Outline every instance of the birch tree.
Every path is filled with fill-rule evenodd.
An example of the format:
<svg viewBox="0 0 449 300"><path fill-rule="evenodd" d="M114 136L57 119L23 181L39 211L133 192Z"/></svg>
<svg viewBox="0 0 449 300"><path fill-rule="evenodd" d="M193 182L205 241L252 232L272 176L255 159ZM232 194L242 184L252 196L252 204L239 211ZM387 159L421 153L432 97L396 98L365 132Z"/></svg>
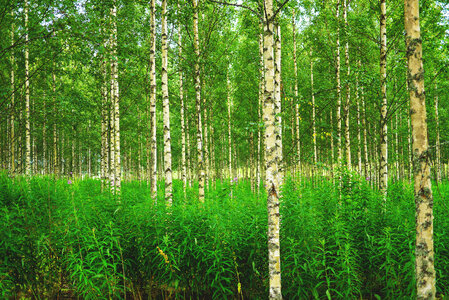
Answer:
<svg viewBox="0 0 449 300"><path fill-rule="evenodd" d="M419 0L404 0L405 8L405 23L408 71L407 74L410 102L410 115L411 119L414 174L414 188L416 215L415 272L417 295L417 299L435 299L436 295L434 260L433 225L433 198L430 177L430 164L431 162L427 132L426 109L424 87L424 71L422 57L422 43L420 31L419 16Z"/></svg>
<svg viewBox="0 0 449 300"><path fill-rule="evenodd" d="M169 94L168 89L168 81L167 66L168 56L167 33L167 0L162 0L162 30L161 34L162 54L162 91L163 101L164 135L164 157L165 179L165 197L168 205L171 206L172 204L172 166L171 147L170 124Z"/></svg>
<svg viewBox="0 0 449 300"><path fill-rule="evenodd" d="M194 13L193 18L194 47L195 53L195 84L196 102L197 124L197 149L198 169L199 201L204 203L205 191L204 193L205 178L203 160L203 147L202 142L203 138L202 133L201 105L201 96L200 63L199 34L198 33L198 0L192 0Z"/></svg>
<svg viewBox="0 0 449 300"><path fill-rule="evenodd" d="M186 194L187 179L186 168L186 137L185 114L184 90L183 81L183 71L182 68L179 72L179 90L180 106L181 112L180 110L181 124L181 152L182 150L181 157L181 176L183 183L184 194ZM181 25L178 19L178 53L179 61L181 64L182 54L182 42ZM180 7L178 2L178 15L180 12Z"/></svg>
<svg viewBox="0 0 449 300"><path fill-rule="evenodd" d="M386 0L380 0L380 36L381 40L380 53L380 71L381 93L382 100L381 104L380 145L380 183L379 187L381 191L386 197L388 181L388 167L387 124L387 93L386 70L387 49L387 45L386 22Z"/></svg>
<svg viewBox="0 0 449 300"><path fill-rule="evenodd" d="M28 31L29 30L28 25L28 0L25 0L24 7L25 29L25 173L27 176L31 176L31 143L30 120L30 98L29 75L29 48L28 44L29 40Z"/></svg>
<svg viewBox="0 0 449 300"><path fill-rule="evenodd" d="M344 24L345 34L346 38L345 47L345 61L347 76L345 85L346 87L346 101L344 110L345 116L345 143L346 157L346 161L348 168L351 168L351 153L350 130L350 109L351 91L349 83L350 73L349 47L348 38L348 26L349 28L347 17L347 12L349 8L349 0L344 0L343 10Z"/></svg>
<svg viewBox="0 0 449 300"><path fill-rule="evenodd" d="M155 16L156 12L155 5L155 0L151 0L150 9L150 77L150 120L151 124L150 145L151 150L150 171L150 191L151 197L156 203L157 199L157 140L156 131L157 127L156 116L156 62L155 58L156 44L156 29Z"/></svg>
<svg viewBox="0 0 449 300"><path fill-rule="evenodd" d="M279 160L276 142L276 136L279 134L276 122L276 106L275 77L274 54L274 23L273 0L264 0L264 49L263 53L264 59L264 94L263 117L265 125L265 140L266 176L266 185L268 196L267 202L268 210L268 243L269 295L270 299L282 299L281 288L280 244L279 234L280 226L279 203L279 196L280 190L278 178L279 166Z"/></svg>
<svg viewBox="0 0 449 300"><path fill-rule="evenodd" d="M11 31L10 36L12 49L10 58L11 62L10 79L11 92L10 121L10 166L10 170L11 174L15 174L15 152L16 148L15 126L15 71L15 54L13 46L14 46L14 33L15 29L14 22L14 10L11 10Z"/></svg>

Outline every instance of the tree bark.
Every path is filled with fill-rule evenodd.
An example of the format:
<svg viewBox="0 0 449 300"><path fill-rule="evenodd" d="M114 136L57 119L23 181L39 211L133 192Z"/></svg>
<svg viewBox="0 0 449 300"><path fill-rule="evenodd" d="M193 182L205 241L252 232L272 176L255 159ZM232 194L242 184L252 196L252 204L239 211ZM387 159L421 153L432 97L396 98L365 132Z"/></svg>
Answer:
<svg viewBox="0 0 449 300"><path fill-rule="evenodd" d="M350 92L351 92L349 83L350 75L350 67L349 52L348 33L347 35L348 27L347 13L349 6L349 1L345 0L343 8L344 22L346 42L345 45L345 63L347 71L347 76L345 85L346 87L346 101L344 110L345 114L345 139L346 161L348 168L351 168L352 163L351 162L351 153L350 130L350 103L351 97Z"/></svg>
<svg viewBox="0 0 449 300"><path fill-rule="evenodd" d="M28 35L28 0L25 0L24 6L25 26L25 173L27 176L31 176L31 142L30 121L30 99L29 76L29 53L28 40L29 42Z"/></svg>
<svg viewBox="0 0 449 300"><path fill-rule="evenodd" d="M274 24L276 32L275 47L275 104L276 124L277 128L276 143L276 147L278 163L278 170L277 174L279 187L283 184L283 176L284 168L283 164L282 125L282 110L281 87L282 84L281 73L281 28L279 24Z"/></svg>
<svg viewBox="0 0 449 300"><path fill-rule="evenodd" d="M47 157L47 153L46 126L46 117L47 119L46 110L46 96L44 91L43 100L43 118L42 137L42 144L43 150L42 148L43 168L43 174L48 174Z"/></svg>
<svg viewBox="0 0 449 300"><path fill-rule="evenodd" d="M363 118L362 122L363 128L363 137L364 157L364 173L367 178L370 169L369 168L369 163L368 156L369 158L368 151L367 132L366 112L366 105L364 97L363 86L361 89L361 98L362 104L361 102L363 113Z"/></svg>
<svg viewBox="0 0 449 300"><path fill-rule="evenodd" d="M314 165L313 169L314 171L317 164L317 147L316 136L317 138L316 129L316 114L315 105L314 88L313 67L313 63L312 52L310 52L310 73L311 83L312 113L312 134L313 154L313 161Z"/></svg>
<svg viewBox="0 0 449 300"><path fill-rule="evenodd" d="M341 109L341 87L340 70L341 66L340 61L340 27L339 23L340 15L340 0L337 0L336 7L337 30L336 37L337 37L336 42L336 65L337 97L337 110L336 114L337 122L337 153L338 153L337 157L339 166L341 165L342 157L342 135Z"/></svg>
<svg viewBox="0 0 449 300"><path fill-rule="evenodd" d="M265 71L264 82L264 96L263 117L265 124L266 184L267 193L268 221L268 245L269 277L269 295L270 299L282 299L281 288L280 248L279 232L280 228L279 201L279 184L277 174L279 170L279 159L276 144L276 136L279 134L276 119L276 113L275 72L273 47L274 45L273 36L274 36L273 13L273 0L264 0L265 13L264 26L264 67Z"/></svg>
<svg viewBox="0 0 449 300"><path fill-rule="evenodd" d="M161 75L163 104L164 132L164 157L165 179L165 198L169 206L173 205L172 204L172 195L173 191L172 182L172 167L171 146L170 123L169 95L168 88L168 75L167 70L168 56L167 33L167 22L166 18L167 12L167 0L162 0L162 30L161 34L162 58L162 73Z"/></svg>
<svg viewBox="0 0 449 300"><path fill-rule="evenodd" d="M358 78L358 73L356 73L356 93L357 113L357 160L358 170L359 174L362 174L362 160L361 149L362 145L361 140L361 134L360 105L359 83ZM358 65L359 71L361 67L361 64L359 60Z"/></svg>
<svg viewBox="0 0 449 300"><path fill-rule="evenodd" d="M380 18L380 35L381 39L380 56L380 70L381 92L382 101L381 108L381 112L380 145L380 180L379 189L384 195L385 201L386 199L387 188L388 182L388 148L387 144L388 140L387 135L387 87L386 76L387 46L386 37L387 39L386 28L386 0L380 0L380 9L381 13Z"/></svg>
<svg viewBox="0 0 449 300"><path fill-rule="evenodd" d="M156 204L157 200L157 140L156 131L157 127L156 116L156 70L155 72L156 64L155 58L156 44L156 29L155 16L156 12L155 5L155 0L151 0L150 32L150 112L151 132L150 143L151 151L150 174L150 191L151 197Z"/></svg>
<svg viewBox="0 0 449 300"><path fill-rule="evenodd" d="M437 84L435 82L435 87L434 106L435 112L436 132L436 145L435 143L436 151L436 166L437 182L441 184L441 177L442 179L441 172L441 160L440 139L440 135L439 116L438 107L439 101L437 88Z"/></svg>
<svg viewBox="0 0 449 300"><path fill-rule="evenodd" d="M198 171L199 193L199 201L204 203L205 193L204 189L205 187L205 178L203 160L203 147L202 143L203 139L202 131L201 108L201 97L200 64L199 35L198 32L198 0L192 0L194 13L193 18L194 44L196 58L195 63L195 89L196 95L197 125L197 151L198 165L197 167Z"/></svg>
<svg viewBox="0 0 449 300"><path fill-rule="evenodd" d="M260 185L262 178L261 174L263 170L262 163L263 162L262 155L262 149L263 137L261 133L261 127L259 124L262 120L261 111L263 102L264 94L264 77L263 54L263 33L261 32L259 35L259 59L260 57L259 64L259 90L258 107L257 105L258 111L258 127L257 164L257 173L256 177L257 182L257 186L256 188L258 193L260 189ZM260 24L260 31L264 31L263 30L263 26L264 25Z"/></svg>
<svg viewBox="0 0 449 300"><path fill-rule="evenodd" d="M297 59L296 35L296 29L295 18L296 14L294 9L292 18L293 34L293 52L294 74L294 79L295 111L295 133L294 140L296 141L296 145L297 157L296 157L298 165L298 171L300 172L301 168L300 155L301 151L300 146L300 138L299 134L300 124L299 105L298 92Z"/></svg>
<svg viewBox="0 0 449 300"><path fill-rule="evenodd" d="M183 84L183 74L182 69L179 72L179 83L180 105L181 109L180 113L181 119L181 148L182 153L181 158L181 179L182 177L184 195L186 195L187 178L186 169L186 140L185 117L185 109L183 89L184 89ZM182 42L181 25L179 20L178 23L178 51L179 61L181 64L182 52ZM180 11L179 2L178 4L178 14Z"/></svg>
<svg viewBox="0 0 449 300"><path fill-rule="evenodd" d="M232 184L232 132L231 111L232 105L231 90L230 92L231 86L229 78L229 70L228 68L227 77L227 98L228 118L228 167L229 177Z"/></svg>
<svg viewBox="0 0 449 300"><path fill-rule="evenodd" d="M116 0L114 0L114 4L112 11L113 25L112 23L113 37L113 43L112 54L113 58L112 65L112 72L111 76L113 79L113 86L114 92L112 102L113 100L114 120L114 141L115 159L114 163L115 191L117 193L119 193L121 188L121 159L120 136L120 121L119 98L118 68L117 45L117 13Z"/></svg>
<svg viewBox="0 0 449 300"><path fill-rule="evenodd" d="M420 34L419 15L419 0L405 0L405 22L408 70L407 76L409 88L411 121L413 142L414 184L416 216L415 272L417 292L417 299L435 299L436 295L434 260L433 231L433 200L430 177L430 166L431 160L428 142L424 85L424 71L422 59L422 42Z"/></svg>
<svg viewBox="0 0 449 300"><path fill-rule="evenodd" d="M11 60L10 82L11 88L11 102L10 133L10 139L11 143L10 148L10 165L11 169L10 170L11 174L15 174L16 171L15 166L15 153L16 149L15 130L15 99L15 56L14 47L12 47L10 60ZM14 44L14 33L15 29L14 22L14 10L11 10L11 46L15 45Z"/></svg>

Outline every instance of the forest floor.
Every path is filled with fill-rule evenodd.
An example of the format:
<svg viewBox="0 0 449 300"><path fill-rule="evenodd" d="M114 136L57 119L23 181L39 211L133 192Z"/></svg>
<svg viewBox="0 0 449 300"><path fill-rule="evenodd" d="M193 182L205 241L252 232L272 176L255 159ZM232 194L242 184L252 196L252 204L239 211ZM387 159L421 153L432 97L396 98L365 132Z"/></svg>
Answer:
<svg viewBox="0 0 449 300"><path fill-rule="evenodd" d="M232 184L218 181L210 187L204 204L198 203L194 186L184 194L181 181L175 181L173 207L168 208L163 199L163 183L159 183L159 195L157 204L149 199L149 190L145 183L124 181L119 199L108 192L101 192L101 181L92 179L79 180L55 179L48 177L18 178L10 179L5 173L0 175L0 296L11 298L79 297L88 299L109 298L199 298L203 299L224 298L266 299L268 291L267 248L267 207L264 193L252 193L250 182L242 180ZM297 182L286 178L281 201L281 250L282 292L285 299L411 299L415 297L414 274L414 262L415 212L412 186L405 182L390 182L386 201L373 189L365 179L353 174L345 174L342 187L327 180ZM437 290L440 297L449 294L449 205L445 199L449 199L449 183L434 185L434 217L435 267L437 271Z"/></svg>

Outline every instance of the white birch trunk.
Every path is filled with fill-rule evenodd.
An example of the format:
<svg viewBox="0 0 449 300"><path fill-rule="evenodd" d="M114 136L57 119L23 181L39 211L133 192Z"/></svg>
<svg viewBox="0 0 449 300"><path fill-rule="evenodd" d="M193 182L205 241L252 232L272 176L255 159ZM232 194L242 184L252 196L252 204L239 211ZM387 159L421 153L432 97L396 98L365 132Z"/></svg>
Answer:
<svg viewBox="0 0 449 300"><path fill-rule="evenodd" d="M162 0L162 30L161 34L162 58L162 82L163 111L164 135L164 151L165 185L165 198L167 202L167 205L172 206L172 195L173 191L172 182L172 166L171 147L170 124L169 94L168 89L168 75L167 71L168 57L167 32L167 22L166 18L167 12L167 0Z"/></svg>
<svg viewBox="0 0 449 300"><path fill-rule="evenodd" d="M417 294L417 299L436 299L436 284L434 264L433 221L433 200L430 176L430 156L427 132L426 109L424 87L424 71L422 57L422 42L420 33L419 16L419 0L405 0L405 22L408 70L407 77L409 84L410 108L413 142L414 182L416 217L415 271Z"/></svg>
<svg viewBox="0 0 449 300"><path fill-rule="evenodd" d="M10 163L11 171L10 169L11 174L15 174L16 170L15 165L15 153L16 149L15 130L15 110L16 112L15 105L15 54L13 44L14 46L14 33L15 29L14 22L14 10L11 10L11 17L12 21L11 28L11 58L10 57L11 63L10 79L11 91L11 106L10 129L10 139L11 143L10 150Z"/></svg>
<svg viewBox="0 0 449 300"><path fill-rule="evenodd" d="M317 135L316 130L316 114L315 105L314 88L313 67L313 63L312 52L310 52L310 68L311 88L311 96L312 102L311 100L312 106L312 134L313 154L313 161L314 165L313 169L314 171L317 164L317 144L316 139Z"/></svg>
<svg viewBox="0 0 449 300"><path fill-rule="evenodd" d="M282 135L282 110L281 89L282 85L281 72L281 28L279 24L274 25L276 30L275 49L275 104L276 124L277 128L276 143L276 147L278 163L278 170L277 174L279 187L283 184L283 158Z"/></svg>
<svg viewBox="0 0 449 300"><path fill-rule="evenodd" d="M181 117L181 144L182 150L181 148L182 153L181 160L181 176L183 184L184 195L186 195L187 178L186 169L186 140L185 117L185 108L183 90L184 89L183 84L183 73L181 69L179 72L179 83L180 103L181 109L180 113ZM178 52L179 60L181 63L182 55L182 42L181 25L179 22L178 27ZM178 14L180 11L179 2L178 4Z"/></svg>
<svg viewBox="0 0 449 300"><path fill-rule="evenodd" d="M29 76L29 51L28 40L29 42L28 35L28 0L25 0L24 6L25 26L25 173L27 176L31 176L31 147L30 118L30 99Z"/></svg>
<svg viewBox="0 0 449 300"><path fill-rule="evenodd" d="M380 0L381 15L380 16L380 34L381 38L380 57L381 97L382 97L381 116L380 141L380 182L379 186L380 190L384 195L385 201L386 199L387 188L388 182L388 148L387 144L388 140L387 133L387 89L386 74L387 44L386 40L387 36L386 31L386 0Z"/></svg>
<svg viewBox="0 0 449 300"><path fill-rule="evenodd" d="M436 151L436 166L437 182L441 184L441 177L442 179L441 172L441 160L440 139L440 135L439 116L438 107L439 101L437 88L437 84L435 82L435 87L434 106L435 112L436 132L436 145L435 143Z"/></svg>
<svg viewBox="0 0 449 300"><path fill-rule="evenodd" d="M276 105L274 53L274 43L273 38L274 34L273 15L273 4L272 0L264 0L265 7L264 42L264 67L265 71L264 82L264 95L263 118L265 123L266 175L266 185L268 197L267 201L268 211L268 258L269 264L268 268L269 272L269 299L282 299L281 288L280 246L280 240L279 236L280 226L279 203L279 184L277 175L279 170L279 159L276 144L276 136L279 134L276 122Z"/></svg>
<svg viewBox="0 0 449 300"><path fill-rule="evenodd" d="M205 194L204 188L205 182L205 178L203 160L203 136L202 132L201 109L201 92L200 69L200 54L199 45L198 22L198 0L193 0L193 8L194 12L193 19L194 43L195 53L196 57L195 66L195 81L196 103L196 110L198 123L197 126L197 149L198 167L199 197L199 202L204 202Z"/></svg>
<svg viewBox="0 0 449 300"><path fill-rule="evenodd" d="M156 116L156 70L155 72L156 64L155 58L156 44L156 27L155 16L156 12L155 5L155 0L151 0L150 32L150 112L151 132L150 143L151 151L150 174L150 189L151 197L155 203L157 200L157 140L156 131L157 127Z"/></svg>
<svg viewBox="0 0 449 300"><path fill-rule="evenodd" d="M231 86L229 78L229 70L228 68L227 79L227 98L228 118L228 167L229 177L232 184L233 179L232 176L232 131L231 112L232 102L231 93L230 88L231 90Z"/></svg>
<svg viewBox="0 0 449 300"><path fill-rule="evenodd" d="M349 49L349 45L347 35L348 27L347 12L349 7L348 0L345 0L343 8L345 32L346 39L345 48L345 61L347 72L347 76L345 86L346 84L346 101L344 110L345 114L345 139L346 157L346 161L348 168L351 168L352 163L351 162L351 152L350 129L350 88L349 82L350 74L350 68Z"/></svg>
<svg viewBox="0 0 449 300"><path fill-rule="evenodd" d="M340 25L337 25L337 32L336 37L337 35L336 46L336 65L337 97L337 110L336 114L337 122L337 139L338 165L341 166L342 156L342 136L341 107L341 90L340 67L341 69L340 62ZM336 7L336 15L337 23L339 23L340 13L340 1L342 0L337 0Z"/></svg>

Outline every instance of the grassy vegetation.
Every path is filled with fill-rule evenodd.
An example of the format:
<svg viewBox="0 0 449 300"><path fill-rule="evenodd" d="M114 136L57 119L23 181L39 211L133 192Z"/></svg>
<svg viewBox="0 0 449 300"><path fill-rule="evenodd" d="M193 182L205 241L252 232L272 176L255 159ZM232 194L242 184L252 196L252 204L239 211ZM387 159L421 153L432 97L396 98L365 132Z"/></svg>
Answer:
<svg viewBox="0 0 449 300"><path fill-rule="evenodd" d="M264 194L253 195L248 182L240 182L234 185L217 182L203 205L198 203L193 188L184 197L181 182L174 182L174 206L168 211L161 194L157 206L148 199L149 191L145 185L137 182L123 183L121 204L108 193L102 193L100 181L88 179L68 184L67 180L37 177L27 181L23 178L9 179L4 173L0 179L0 296L5 297L20 296L42 298L58 295L79 296L87 299L135 297L182 298L238 298L240 293L244 298L263 299L267 297L268 280L267 275L266 202ZM389 196L386 202L361 178L346 172L340 198L336 185L326 179L299 184L287 179L284 187L281 211L282 220L281 245L283 294L286 299L356 299L409 299L414 296L414 207L412 187L401 183L390 184ZM440 296L449 294L449 208L446 200L449 196L449 184L434 186L435 236L437 287Z"/></svg>

